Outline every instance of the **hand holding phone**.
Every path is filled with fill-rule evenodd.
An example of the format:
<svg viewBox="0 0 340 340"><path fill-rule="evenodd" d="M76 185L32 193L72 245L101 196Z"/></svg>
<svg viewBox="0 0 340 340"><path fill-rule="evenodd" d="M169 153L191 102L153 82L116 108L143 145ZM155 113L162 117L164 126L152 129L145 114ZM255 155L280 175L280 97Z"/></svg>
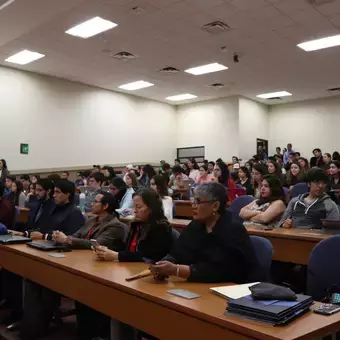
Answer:
<svg viewBox="0 0 340 340"><path fill-rule="evenodd" d="M93 239L90 240L91 244L91 245L94 249L100 247L99 242L98 244L97 240Z"/></svg>

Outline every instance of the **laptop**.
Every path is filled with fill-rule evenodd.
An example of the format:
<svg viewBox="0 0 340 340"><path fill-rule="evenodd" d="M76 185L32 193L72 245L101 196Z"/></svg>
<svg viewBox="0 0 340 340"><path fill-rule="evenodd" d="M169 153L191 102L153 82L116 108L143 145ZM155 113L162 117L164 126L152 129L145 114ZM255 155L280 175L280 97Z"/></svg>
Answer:
<svg viewBox="0 0 340 340"><path fill-rule="evenodd" d="M19 244L26 243L32 241L30 238L20 236L4 235L0 235L0 244L8 245L13 244Z"/></svg>
<svg viewBox="0 0 340 340"><path fill-rule="evenodd" d="M184 179L186 180L182 180L182 185L183 185L185 189L189 189L189 185L190 186L195 183L194 180L190 179Z"/></svg>
<svg viewBox="0 0 340 340"><path fill-rule="evenodd" d="M66 245L62 245L58 244L53 241L35 241L27 243L27 246L43 251L54 251L65 252L69 252L72 250Z"/></svg>

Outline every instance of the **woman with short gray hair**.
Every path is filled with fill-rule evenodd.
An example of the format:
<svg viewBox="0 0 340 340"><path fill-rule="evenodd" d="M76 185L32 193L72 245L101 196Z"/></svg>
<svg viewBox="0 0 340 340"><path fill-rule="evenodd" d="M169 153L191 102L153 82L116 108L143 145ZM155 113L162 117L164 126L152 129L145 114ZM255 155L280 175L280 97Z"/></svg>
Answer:
<svg viewBox="0 0 340 340"><path fill-rule="evenodd" d="M161 261L150 267L157 280L172 275L196 282L227 282L242 283L256 281L261 279L256 274L259 265L252 245L246 230L242 225L233 221L232 214L226 209L227 197L227 192L224 186L214 182L200 185L196 187L192 204L193 212L193 220L183 232L168 255Z"/></svg>

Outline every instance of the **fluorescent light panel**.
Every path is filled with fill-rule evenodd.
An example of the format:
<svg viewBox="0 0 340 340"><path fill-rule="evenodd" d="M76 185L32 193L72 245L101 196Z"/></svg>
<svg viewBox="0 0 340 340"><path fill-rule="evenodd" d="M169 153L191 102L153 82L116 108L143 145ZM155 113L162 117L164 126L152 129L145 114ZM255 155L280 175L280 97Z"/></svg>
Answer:
<svg viewBox="0 0 340 340"><path fill-rule="evenodd" d="M269 93L257 95L258 98L267 99L279 97L291 96L292 94L286 91L279 91L277 92Z"/></svg>
<svg viewBox="0 0 340 340"><path fill-rule="evenodd" d="M138 81L126 84L119 86L119 88L126 90L132 91L140 89L145 88L152 86L154 86L154 84L141 80L139 81Z"/></svg>
<svg viewBox="0 0 340 340"><path fill-rule="evenodd" d="M83 38L85 39L93 36L118 26L117 24L99 17L95 17L78 25L73 27L65 32L66 33L74 36Z"/></svg>
<svg viewBox="0 0 340 340"><path fill-rule="evenodd" d="M339 46L340 44L340 35L335 35L333 36L332 36L315 40L304 42L297 45L300 48L308 52L332 47Z"/></svg>
<svg viewBox="0 0 340 340"><path fill-rule="evenodd" d="M218 63L212 63L210 64L204 65L192 68L185 70L186 73L189 73L195 75L200 75L209 73L216 72L228 69L228 67Z"/></svg>
<svg viewBox="0 0 340 340"><path fill-rule="evenodd" d="M170 96L164 99L167 99L165 100L175 101L179 101L193 99L198 97L195 95L190 94L186 93L188 94L182 94L178 95Z"/></svg>
<svg viewBox="0 0 340 340"><path fill-rule="evenodd" d="M7 62L23 65L30 63L34 61L42 58L46 56L45 55L40 53L28 50L23 50L11 56L5 60Z"/></svg>

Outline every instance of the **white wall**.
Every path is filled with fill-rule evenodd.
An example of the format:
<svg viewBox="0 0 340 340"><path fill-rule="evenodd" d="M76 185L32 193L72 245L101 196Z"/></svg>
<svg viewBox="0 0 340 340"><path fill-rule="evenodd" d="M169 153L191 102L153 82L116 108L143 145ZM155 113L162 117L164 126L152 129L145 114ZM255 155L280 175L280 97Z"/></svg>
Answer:
<svg viewBox="0 0 340 340"><path fill-rule="evenodd" d="M257 138L268 140L269 134L268 110L268 106L254 101L246 98L240 97L239 100L239 155L243 160L247 160L257 153L256 146L256 142Z"/></svg>
<svg viewBox="0 0 340 340"><path fill-rule="evenodd" d="M191 104L182 105L177 108L177 147L205 146L205 157L210 160L215 160L220 157L226 160L231 160L232 156L238 154L238 150L239 130L238 125L239 121L238 114L238 97L227 98Z"/></svg>
<svg viewBox="0 0 340 340"><path fill-rule="evenodd" d="M54 78L41 76L8 68L0 67L0 119L1 123L0 142L0 158L6 159L10 170L40 169L99 164L122 164L133 161L138 162L157 162L161 159L173 160L175 156L176 140L176 109L172 106L153 101L104 90ZM20 155L20 142L29 143L29 155Z"/></svg>
<svg viewBox="0 0 340 340"><path fill-rule="evenodd" d="M312 156L312 150L318 147L324 152L331 153L340 149L339 141L340 117L340 97L335 98L322 99L306 101L282 105L277 105L270 108L269 115L270 149L272 154L277 146L285 147L287 143L292 143L294 151L299 151L304 156L308 158Z"/></svg>

